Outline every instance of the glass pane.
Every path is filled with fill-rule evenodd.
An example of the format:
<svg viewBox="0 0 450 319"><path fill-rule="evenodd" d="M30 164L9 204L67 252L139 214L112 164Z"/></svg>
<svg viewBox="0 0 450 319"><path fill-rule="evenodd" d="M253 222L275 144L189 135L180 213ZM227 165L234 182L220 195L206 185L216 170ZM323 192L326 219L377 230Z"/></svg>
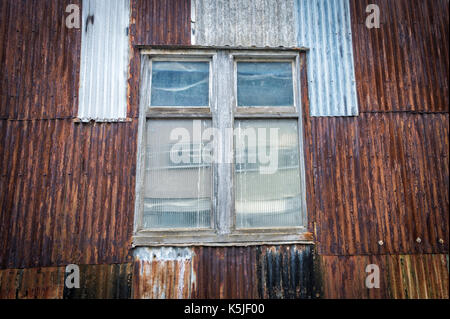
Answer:
<svg viewBox="0 0 450 319"><path fill-rule="evenodd" d="M256 107L261 106L286 107L294 105L293 100L292 64L289 62L237 62L237 84L238 106Z"/></svg>
<svg viewBox="0 0 450 319"><path fill-rule="evenodd" d="M297 120L241 120L236 122L235 148L235 200L236 222L237 228L261 228L301 226L301 193Z"/></svg>
<svg viewBox="0 0 450 319"><path fill-rule="evenodd" d="M154 61L152 64L151 106L167 106L190 107L209 106L209 62L185 62L163 61Z"/></svg>
<svg viewBox="0 0 450 319"><path fill-rule="evenodd" d="M211 152L209 141L202 141L201 136L202 132L211 125L211 121L193 120L148 120L147 125L144 198L143 228L210 228L211 222L211 199L212 189L211 162L208 156Z"/></svg>

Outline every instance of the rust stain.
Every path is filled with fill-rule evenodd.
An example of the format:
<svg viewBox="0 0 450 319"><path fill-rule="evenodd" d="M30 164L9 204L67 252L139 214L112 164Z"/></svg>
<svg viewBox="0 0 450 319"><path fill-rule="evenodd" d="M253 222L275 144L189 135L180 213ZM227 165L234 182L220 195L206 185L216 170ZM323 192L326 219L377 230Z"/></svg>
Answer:
<svg viewBox="0 0 450 319"><path fill-rule="evenodd" d="M168 248L139 248L135 253L133 284L133 298L138 299L186 299L191 297L191 288L196 279L195 271L193 265L194 254L190 248Z"/></svg>

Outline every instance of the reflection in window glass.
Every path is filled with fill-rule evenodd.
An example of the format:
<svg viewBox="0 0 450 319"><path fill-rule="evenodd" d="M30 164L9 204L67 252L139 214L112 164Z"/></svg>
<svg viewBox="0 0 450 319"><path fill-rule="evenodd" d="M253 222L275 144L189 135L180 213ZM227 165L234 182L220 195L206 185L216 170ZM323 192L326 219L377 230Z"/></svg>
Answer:
<svg viewBox="0 0 450 319"><path fill-rule="evenodd" d="M237 96L238 106L256 107L261 106L286 107L293 106L293 93L292 64L289 62L237 62Z"/></svg>
<svg viewBox="0 0 450 319"><path fill-rule="evenodd" d="M143 224L146 229L171 228L210 228L211 222L211 198L212 190L211 161L206 155L211 153L209 141L195 140L193 120L148 120L147 125L145 172L145 184ZM196 120L197 126L202 132L211 125L210 121ZM170 139L173 133L174 140Z"/></svg>
<svg viewBox="0 0 450 319"><path fill-rule="evenodd" d="M299 161L298 133L296 120L240 120L236 122L237 133L235 137L235 196L236 228L260 228L301 226L302 221L301 214L301 191Z"/></svg>
<svg viewBox="0 0 450 319"><path fill-rule="evenodd" d="M151 106L163 106L194 107L209 106L209 62L186 62L164 61L153 61L152 66Z"/></svg>

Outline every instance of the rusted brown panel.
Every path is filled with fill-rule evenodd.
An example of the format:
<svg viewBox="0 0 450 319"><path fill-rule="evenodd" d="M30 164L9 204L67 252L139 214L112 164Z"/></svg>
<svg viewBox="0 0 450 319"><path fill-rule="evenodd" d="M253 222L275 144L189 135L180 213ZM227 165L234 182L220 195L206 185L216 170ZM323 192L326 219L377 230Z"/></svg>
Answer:
<svg viewBox="0 0 450 319"><path fill-rule="evenodd" d="M126 299L131 298L132 272L133 267L131 263L127 263L123 264L99 265L83 265L79 266L80 282L80 288L70 288L64 287L64 299Z"/></svg>
<svg viewBox="0 0 450 319"><path fill-rule="evenodd" d="M383 299L388 298L387 284L389 285L384 264L385 256L320 256L320 263L322 268L323 278L324 293L323 297L327 299ZM366 267L371 264L375 264L379 266L380 270L380 288L368 289L365 284L368 273L366 273Z"/></svg>
<svg viewBox="0 0 450 319"><path fill-rule="evenodd" d="M360 112L393 111L448 112L449 40L448 36L449 20L449 2L445 0L424 1L420 0L351 0L351 13L355 66ZM379 6L381 24L380 28L368 29L365 24L366 17L370 15L364 11L369 4L375 4Z"/></svg>
<svg viewBox="0 0 450 319"><path fill-rule="evenodd" d="M312 118L310 126L310 139L307 143L306 152L307 167L312 169L312 178L308 178L308 191L313 192L308 203L310 226L315 230L319 253L325 255L440 253L448 253L449 222L448 131L448 113L433 114L391 113L365 113L357 118ZM420 237L420 244L416 241Z"/></svg>
<svg viewBox="0 0 450 319"><path fill-rule="evenodd" d="M447 299L449 286L447 262L445 255L417 254L419 255L393 255L371 256L320 256L323 275L324 298L341 299L377 299L381 298L406 299ZM371 264L378 265L380 272L380 287L370 289L366 287L366 279L369 273L366 273L366 267Z"/></svg>
<svg viewBox="0 0 450 319"><path fill-rule="evenodd" d="M64 267L52 267L48 268L15 269L0 270L0 299L60 299L63 297L64 281Z"/></svg>
<svg viewBox="0 0 450 319"><path fill-rule="evenodd" d="M0 3L0 115L0 119L20 119L65 118L75 116L78 105L78 88L81 33L79 29L69 29L65 27L66 6L70 4L80 4L80 0L46 1L23 1L5 0Z"/></svg>
<svg viewBox="0 0 450 319"><path fill-rule="evenodd" d="M132 16L132 22L136 23L132 29L132 33L135 32L134 38L132 43L135 45L176 44L180 44L189 45L191 33L190 28L190 15L191 7L190 0L131 0Z"/></svg>
<svg viewBox="0 0 450 319"><path fill-rule="evenodd" d="M109 263L122 263L131 260L129 253L133 221L134 190L137 120L125 123L76 124L68 120L38 120L34 121L0 121L0 133L2 160L0 167L1 177L0 214L0 268L18 268L61 265L69 263L84 264Z"/></svg>
<svg viewBox="0 0 450 319"><path fill-rule="evenodd" d="M192 292L192 298L206 299L239 298L251 299L258 298L257 258L257 251L256 247L224 247L220 248L210 247L198 247L194 249L195 255L194 271L196 278Z"/></svg>
<svg viewBox="0 0 450 319"><path fill-rule="evenodd" d="M204 247L195 248L194 271L196 280L193 282L192 297L204 299L241 298L247 299L262 298L317 298L321 296L321 284L314 253L314 249L310 246L292 245L285 246L226 247L222 248Z"/></svg>

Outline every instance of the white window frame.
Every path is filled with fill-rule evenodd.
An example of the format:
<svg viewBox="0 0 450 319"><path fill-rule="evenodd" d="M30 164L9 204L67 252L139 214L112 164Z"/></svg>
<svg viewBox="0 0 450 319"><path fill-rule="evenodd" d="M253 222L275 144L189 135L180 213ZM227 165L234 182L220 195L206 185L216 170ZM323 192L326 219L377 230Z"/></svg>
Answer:
<svg viewBox="0 0 450 319"><path fill-rule="evenodd" d="M300 50L275 49L199 48L180 48L172 49L155 47L141 49L141 66L138 141L138 154L136 176L136 195L133 246L184 246L201 245L214 246L249 245L267 243L279 244L286 243L312 243L311 235L307 231L306 189L303 148L303 137L300 76ZM212 126L221 129L234 127L234 119L297 119L298 132L299 164L301 179L301 203L302 225L298 227L283 227L239 229L235 228L234 193L235 186L234 181L234 154L231 164L213 164L212 169L213 187L211 229L146 229L142 227L144 191L145 163L145 150L146 122L153 119L208 119L212 121ZM180 108L176 107L150 107L151 87L151 60L179 61L178 60L201 61L210 60L209 107ZM294 107L237 107L237 65L238 61L291 62L294 92ZM234 153L233 136L228 139L224 139L222 147L230 149Z"/></svg>

